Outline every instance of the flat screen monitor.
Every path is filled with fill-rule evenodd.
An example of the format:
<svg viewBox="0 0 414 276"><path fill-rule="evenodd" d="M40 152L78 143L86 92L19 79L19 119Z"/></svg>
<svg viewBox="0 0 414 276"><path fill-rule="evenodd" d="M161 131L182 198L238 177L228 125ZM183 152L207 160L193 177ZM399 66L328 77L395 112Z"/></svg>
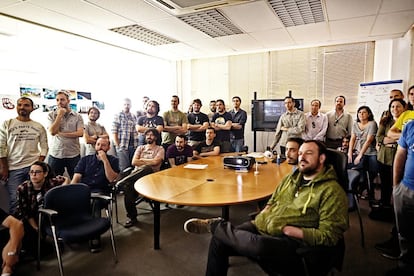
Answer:
<svg viewBox="0 0 414 276"><path fill-rule="evenodd" d="M266 99L262 100L252 100L252 131L275 131L278 122L280 117L286 110L284 104L284 99ZM303 111L303 107L304 99L295 99L295 105L298 109Z"/></svg>

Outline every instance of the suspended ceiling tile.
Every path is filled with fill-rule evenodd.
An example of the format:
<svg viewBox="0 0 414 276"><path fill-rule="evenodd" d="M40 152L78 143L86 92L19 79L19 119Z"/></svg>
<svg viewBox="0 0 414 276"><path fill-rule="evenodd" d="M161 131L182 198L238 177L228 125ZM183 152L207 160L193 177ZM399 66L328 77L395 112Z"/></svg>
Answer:
<svg viewBox="0 0 414 276"><path fill-rule="evenodd" d="M81 22L87 23L91 25L96 26L107 28L111 28L113 26L119 26L128 25L134 22L114 13L109 10L106 10L93 5L91 5L84 1L64 1L42 0L32 0L28 3L36 6L41 7L52 12L55 12L59 15L63 15L69 18L78 20ZM52 24L56 24L58 22L51 22Z"/></svg>
<svg viewBox="0 0 414 276"><path fill-rule="evenodd" d="M97 6L101 8L123 16L138 23L144 22L146 21L163 19L172 16L167 13L148 4L142 0L82 0ZM48 0L51 1L56 1L54 0Z"/></svg>
<svg viewBox="0 0 414 276"><path fill-rule="evenodd" d="M369 37L371 29L374 23L376 16L367 16L365 17L355 18L351 19L334 21L331 21L329 25L330 27L331 35L333 40L349 39L357 37Z"/></svg>
<svg viewBox="0 0 414 276"><path fill-rule="evenodd" d="M410 29L414 22L414 11L407 11L405 12L394 13L386 14L382 14L378 16L375 24L371 34L372 35L399 34L403 35Z"/></svg>
<svg viewBox="0 0 414 276"><path fill-rule="evenodd" d="M266 30L274 29L284 27L280 21L266 3L262 1L259 1L246 4L220 8L224 13L233 23L239 27L245 32L250 32Z"/></svg>
<svg viewBox="0 0 414 276"><path fill-rule="evenodd" d="M348 18L359 17L364 16L375 15L379 9L382 0L329 0L325 2L326 4L326 8L328 16L327 20L331 21L332 20L336 20Z"/></svg>
<svg viewBox="0 0 414 276"><path fill-rule="evenodd" d="M412 0L383 0L383 4L382 2L380 13L386 13L400 11L414 10L414 1Z"/></svg>
<svg viewBox="0 0 414 276"><path fill-rule="evenodd" d="M266 48L277 48L290 46L294 45L294 42L286 30L287 29L277 29L273 30L257 31L249 34L256 39L258 41ZM274 46L277 45L277 47Z"/></svg>
<svg viewBox="0 0 414 276"><path fill-rule="evenodd" d="M320 23L310 24L292 27L287 28L287 30L296 44L304 44L320 42L326 41L330 41L331 39L327 25L324 21Z"/></svg>
<svg viewBox="0 0 414 276"><path fill-rule="evenodd" d="M246 34L240 34L238 35L226 36L215 38L220 42L221 42L225 45L226 45L232 49L239 51L247 51L258 50L263 48L263 45L262 45L252 38L250 35Z"/></svg>

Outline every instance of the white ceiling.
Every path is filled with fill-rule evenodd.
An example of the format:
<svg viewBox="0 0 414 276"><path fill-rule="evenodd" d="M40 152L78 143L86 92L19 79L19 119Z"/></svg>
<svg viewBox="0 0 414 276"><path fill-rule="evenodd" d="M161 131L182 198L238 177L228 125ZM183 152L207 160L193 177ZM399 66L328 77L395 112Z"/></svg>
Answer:
<svg viewBox="0 0 414 276"><path fill-rule="evenodd" d="M17 27L21 23L14 19L20 19L97 41L153 56L175 60L241 54L246 53L335 44L386 39L402 37L414 25L414 0L321 0L326 22L289 27L284 26L271 8L267 0L197 0L182 0L182 2L192 3L213 2L208 4L218 4L229 3L216 8L244 33L240 34L213 38L178 19L177 13L193 13L195 7L203 9L203 5L181 10L177 9L172 12L162 7L153 0L0 0L0 36L12 37L25 35L29 32L27 28ZM178 41L177 43L154 46L113 32L108 29L136 24ZM163 0L170 3L178 0Z"/></svg>

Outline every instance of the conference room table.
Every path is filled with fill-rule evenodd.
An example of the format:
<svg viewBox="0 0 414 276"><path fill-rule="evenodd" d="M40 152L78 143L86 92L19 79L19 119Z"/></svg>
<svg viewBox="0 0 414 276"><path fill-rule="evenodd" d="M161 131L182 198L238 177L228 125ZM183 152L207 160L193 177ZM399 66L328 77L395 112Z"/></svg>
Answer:
<svg viewBox="0 0 414 276"><path fill-rule="evenodd" d="M223 155L206 157L182 165L157 172L143 177L136 181L134 187L139 194L153 202L154 234L154 249L160 249L160 203L164 203L189 206L217 206L222 207L222 218L229 219L229 206L239 204L257 201L265 198L272 194L282 178L292 171L292 166L284 162L280 165L270 162L266 162L263 158L257 159L257 173L255 163L249 171L240 171L225 167L223 163Z"/></svg>

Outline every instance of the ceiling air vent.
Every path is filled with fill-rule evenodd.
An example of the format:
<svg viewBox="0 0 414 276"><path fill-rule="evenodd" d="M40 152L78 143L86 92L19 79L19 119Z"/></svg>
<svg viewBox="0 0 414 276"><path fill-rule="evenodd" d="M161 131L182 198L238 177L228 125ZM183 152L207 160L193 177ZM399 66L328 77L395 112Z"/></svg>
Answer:
<svg viewBox="0 0 414 276"><path fill-rule="evenodd" d="M321 22L325 21L321 0L268 0L269 3L277 15L286 28L287 27L302 25Z"/></svg>
<svg viewBox="0 0 414 276"><path fill-rule="evenodd" d="M173 39L145 28L136 24L132 25L131 25L114 28L110 29L110 30L115 32L143 42L154 46L162 45L167 44L177 43L178 41Z"/></svg>
<svg viewBox="0 0 414 276"><path fill-rule="evenodd" d="M203 32L213 38L218 37L239 34L243 33L239 28L234 25L224 16L216 9L212 9L196 13L180 16L178 18L193 27Z"/></svg>
<svg viewBox="0 0 414 276"><path fill-rule="evenodd" d="M205 10L218 8L231 5L235 5L254 1L258 0L143 0L150 4L160 8L173 15L177 16L196 12Z"/></svg>

